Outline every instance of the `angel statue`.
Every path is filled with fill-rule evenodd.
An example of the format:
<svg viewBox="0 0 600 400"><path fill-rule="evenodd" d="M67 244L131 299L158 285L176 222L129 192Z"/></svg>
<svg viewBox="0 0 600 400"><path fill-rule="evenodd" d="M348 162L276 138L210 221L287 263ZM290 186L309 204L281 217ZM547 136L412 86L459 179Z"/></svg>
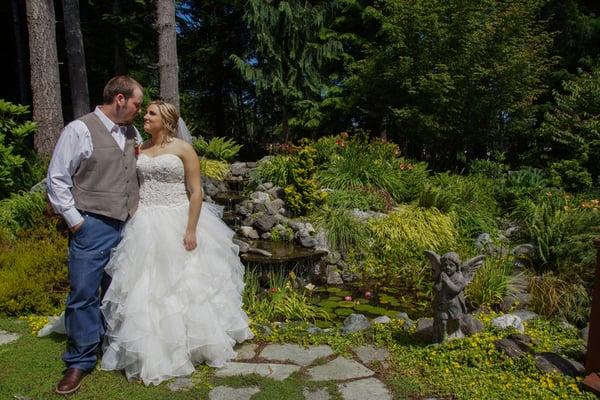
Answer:
<svg viewBox="0 0 600 400"><path fill-rule="evenodd" d="M463 290L472 280L476 272L483 263L485 256L479 255L461 264L459 255L453 251L440 256L429 249L424 252L428 258L434 274L434 299L433 303L434 319L434 337L436 342L440 343L452 339L464 337L460 327L460 321L463 314L467 312Z"/></svg>

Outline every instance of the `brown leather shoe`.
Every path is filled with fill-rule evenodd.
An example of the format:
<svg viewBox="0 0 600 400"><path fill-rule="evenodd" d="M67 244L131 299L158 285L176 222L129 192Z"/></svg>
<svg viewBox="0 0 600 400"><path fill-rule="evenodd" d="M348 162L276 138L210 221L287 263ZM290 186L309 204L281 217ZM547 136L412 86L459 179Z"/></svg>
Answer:
<svg viewBox="0 0 600 400"><path fill-rule="evenodd" d="M79 389L81 385L83 379L86 374L86 371L76 368L68 368L65 372L63 377L56 387L55 392L62 395L69 394L73 393Z"/></svg>

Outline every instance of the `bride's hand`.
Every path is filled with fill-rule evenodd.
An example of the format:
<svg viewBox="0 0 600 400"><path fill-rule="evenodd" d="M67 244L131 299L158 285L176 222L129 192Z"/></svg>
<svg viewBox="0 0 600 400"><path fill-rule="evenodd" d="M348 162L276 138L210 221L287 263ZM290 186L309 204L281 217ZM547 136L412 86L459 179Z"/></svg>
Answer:
<svg viewBox="0 0 600 400"><path fill-rule="evenodd" d="M189 251L194 250L197 246L196 232L186 232L183 240L184 246L187 251Z"/></svg>

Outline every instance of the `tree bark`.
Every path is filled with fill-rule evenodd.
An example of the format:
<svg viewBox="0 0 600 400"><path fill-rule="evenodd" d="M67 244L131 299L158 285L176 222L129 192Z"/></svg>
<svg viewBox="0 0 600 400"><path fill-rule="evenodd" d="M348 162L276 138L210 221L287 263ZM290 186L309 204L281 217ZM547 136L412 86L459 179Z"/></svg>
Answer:
<svg viewBox="0 0 600 400"><path fill-rule="evenodd" d="M178 67L176 40L175 4L174 0L157 0L157 27L159 35L158 39L159 59L160 85L160 95L164 100L173 104L179 109Z"/></svg>
<svg viewBox="0 0 600 400"><path fill-rule="evenodd" d="M81 30L79 6L79 0L62 0L63 8L66 46L68 61L68 65L73 115L75 119L90 112L89 96L86 67L85 55Z"/></svg>
<svg viewBox="0 0 600 400"><path fill-rule="evenodd" d="M33 105L33 119L38 125L38 131L34 139L34 146L39 155L46 156L51 155L63 125L60 88L60 83L56 42L54 5L52 0L26 0L27 19L28 23L32 95Z"/></svg>
<svg viewBox="0 0 600 400"><path fill-rule="evenodd" d="M12 9L13 27L16 45L16 58L18 82L19 94L19 102L22 104L28 104L29 102L26 67L24 38L21 21L21 10L19 6L19 2L16 0L12 0L11 3Z"/></svg>

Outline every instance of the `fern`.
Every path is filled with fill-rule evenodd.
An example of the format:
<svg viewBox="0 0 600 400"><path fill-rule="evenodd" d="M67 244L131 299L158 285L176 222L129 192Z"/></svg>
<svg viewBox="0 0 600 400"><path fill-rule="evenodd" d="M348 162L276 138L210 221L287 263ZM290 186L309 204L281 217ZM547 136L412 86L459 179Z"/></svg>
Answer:
<svg viewBox="0 0 600 400"><path fill-rule="evenodd" d="M238 145L233 139L221 137L214 137L208 142L203 138L201 137L194 140L192 144L197 153L210 159L230 162L236 157L243 145Z"/></svg>

